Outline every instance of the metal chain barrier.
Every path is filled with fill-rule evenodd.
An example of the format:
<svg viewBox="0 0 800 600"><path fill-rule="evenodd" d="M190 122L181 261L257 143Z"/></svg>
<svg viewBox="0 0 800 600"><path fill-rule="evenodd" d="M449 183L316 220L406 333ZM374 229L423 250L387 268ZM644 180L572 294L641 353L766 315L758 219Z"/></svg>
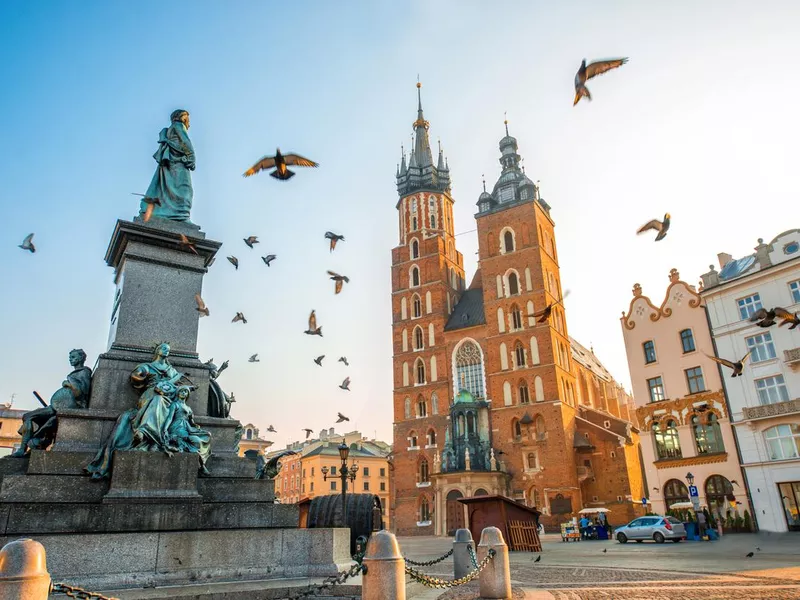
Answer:
<svg viewBox="0 0 800 600"><path fill-rule="evenodd" d="M453 549L451 549L441 557L429 561L421 562L414 561L405 557L404 558L405 562L408 564L421 567L428 566L432 566L444 560L453 554Z"/></svg>
<svg viewBox="0 0 800 600"><path fill-rule="evenodd" d="M478 569L478 564L477 559L474 548L470 545L468 547L467 545L468 553L469 555L474 569Z"/></svg>
<svg viewBox="0 0 800 600"><path fill-rule="evenodd" d="M485 558L476 567L473 571L461 578L452 580L446 580L426 575L408 566L405 567L405 571L413 580L418 582L427 587L442 589L451 588L465 584L475 579L494 557L496 553L495 549L490 548Z"/></svg>
<svg viewBox="0 0 800 600"><path fill-rule="evenodd" d="M352 557L356 562L350 569L340 572L337 575L329 577L320 584L315 585L311 585L306 589L288 596L285 600L297 600L319 595L322 592L332 588L333 586L344 584L349 578L354 577L362 571L366 573L366 568L361 562L365 553L357 554Z"/></svg>
<svg viewBox="0 0 800 600"><path fill-rule="evenodd" d="M62 593L71 598L76 598L82 600L88 600L92 599L103 600L119 600L118 598L105 596L95 592L91 592L76 586L72 586L62 583L52 583L51 588L51 593Z"/></svg>

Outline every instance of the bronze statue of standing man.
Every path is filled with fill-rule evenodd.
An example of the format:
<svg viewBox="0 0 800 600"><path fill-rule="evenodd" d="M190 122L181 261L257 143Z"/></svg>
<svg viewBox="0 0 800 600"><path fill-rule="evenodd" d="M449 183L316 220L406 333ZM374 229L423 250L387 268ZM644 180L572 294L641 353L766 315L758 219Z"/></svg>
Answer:
<svg viewBox="0 0 800 600"><path fill-rule="evenodd" d="M195 153L188 135L190 124L190 117L188 111L179 108L171 113L171 125L160 132L158 143L159 147L153 156L158 166L140 207L140 216L144 219L157 218L192 223L189 219L193 196L193 190L190 170L195 170Z"/></svg>

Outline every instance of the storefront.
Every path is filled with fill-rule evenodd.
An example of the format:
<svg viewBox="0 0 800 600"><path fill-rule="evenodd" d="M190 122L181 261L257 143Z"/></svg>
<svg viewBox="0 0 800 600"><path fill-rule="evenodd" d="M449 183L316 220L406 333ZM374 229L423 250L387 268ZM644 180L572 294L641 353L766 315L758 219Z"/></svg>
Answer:
<svg viewBox="0 0 800 600"><path fill-rule="evenodd" d="M789 531L800 531L800 481L793 482L784 482L778 484L779 493L781 497L784 509L784 513Z"/></svg>

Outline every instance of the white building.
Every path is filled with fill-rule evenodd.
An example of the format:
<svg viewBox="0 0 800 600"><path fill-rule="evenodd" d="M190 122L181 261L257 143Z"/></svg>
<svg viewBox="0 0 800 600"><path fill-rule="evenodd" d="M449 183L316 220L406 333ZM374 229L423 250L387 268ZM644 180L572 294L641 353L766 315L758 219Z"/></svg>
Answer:
<svg viewBox="0 0 800 600"><path fill-rule="evenodd" d="M754 253L736 260L724 253L718 255L721 271L717 273L712 264L710 272L703 275L701 295L706 303L718 357L737 361L751 352L741 377L731 378L731 370L723 367L723 376L730 405L731 418L740 449L742 465L752 501L755 517L760 529L770 531L800 530L800 327L793 330L775 325L763 328L749 321L749 317L760 308L768 310L778 306L794 313L800 311L800 229L793 229L780 234L767 245L760 238Z"/></svg>

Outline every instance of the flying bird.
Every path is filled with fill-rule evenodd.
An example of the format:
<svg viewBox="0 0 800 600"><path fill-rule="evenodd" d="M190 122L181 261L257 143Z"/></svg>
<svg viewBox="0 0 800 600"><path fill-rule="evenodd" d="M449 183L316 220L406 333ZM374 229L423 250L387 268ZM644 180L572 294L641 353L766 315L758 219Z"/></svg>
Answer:
<svg viewBox="0 0 800 600"><path fill-rule="evenodd" d="M269 426L267 429L268 432L277 433L277 432L273 425L269 425Z"/></svg>
<svg viewBox="0 0 800 600"><path fill-rule="evenodd" d="M243 238L244 243L249 247L252 249L254 244L259 243L260 243L256 236L250 236L246 238Z"/></svg>
<svg viewBox="0 0 800 600"><path fill-rule="evenodd" d="M780 307L776 307L774 310L776 316L782 320L779 326L790 325L789 329L791 330L794 329L800 325L800 312L792 313Z"/></svg>
<svg viewBox="0 0 800 600"><path fill-rule="evenodd" d="M132 195L140 196L147 205L145 212L141 220L146 223L152 218L152 215L156 206L161 206L162 204L160 198L152 198L148 197L144 194L137 193L132 193Z"/></svg>
<svg viewBox="0 0 800 600"><path fill-rule="evenodd" d="M261 257L263 262L269 267L271 262L277 258L277 256L273 254L268 254L267 256Z"/></svg>
<svg viewBox="0 0 800 600"><path fill-rule="evenodd" d="M761 308L755 312L749 319L750 322L756 322L758 326L764 328L769 327L775 324L776 314L775 309L768 310Z"/></svg>
<svg viewBox="0 0 800 600"><path fill-rule="evenodd" d="M602 552L605 553L607 553L607 548L604 548Z"/></svg>
<svg viewBox="0 0 800 600"><path fill-rule="evenodd" d="M237 312L235 316L232 320L232 324L240 321L244 324L247 324L247 321L245 317L242 312Z"/></svg>
<svg viewBox="0 0 800 600"><path fill-rule="evenodd" d="M334 233L330 231L327 231L324 237L330 240L330 253L334 250L338 241L345 241L345 236Z"/></svg>
<svg viewBox="0 0 800 600"><path fill-rule="evenodd" d="M549 304L542 310L527 316L537 319L537 323L541 324L547 321L550 317L552 313L553 307L564 302L562 301L569 295L570 291L568 289L558 301Z"/></svg>
<svg viewBox="0 0 800 600"><path fill-rule="evenodd" d="M346 276L340 275L330 270L326 272L330 275L330 279L335 281L335 294L339 294L341 292L344 283L349 283L349 278Z"/></svg>
<svg viewBox="0 0 800 600"><path fill-rule="evenodd" d="M34 233L30 233L23 240L22 244L18 245L19 248L30 251L32 253L36 252L35 246L32 241Z"/></svg>
<svg viewBox="0 0 800 600"><path fill-rule="evenodd" d="M345 366L349 366L349 364L348 359L344 356L343 356L338 359L338 362L340 362L344 363Z"/></svg>
<svg viewBox="0 0 800 600"><path fill-rule="evenodd" d="M237 270L238 270L239 264L238 258L234 256L228 256L227 259L235 268Z"/></svg>
<svg viewBox="0 0 800 600"><path fill-rule="evenodd" d="M317 365L322 366L322 361L325 357L325 355L320 355L314 359L314 361Z"/></svg>
<svg viewBox="0 0 800 600"><path fill-rule="evenodd" d="M754 555L754 551L753 553L752 551L747 554L746 555L747 558L752 558Z"/></svg>
<svg viewBox="0 0 800 600"><path fill-rule="evenodd" d="M737 362L733 362L728 360L716 357L706 354L706 356L715 362L719 364L727 367L733 370L731 377L741 376L744 367L744 363L750 355L749 351L741 360Z"/></svg>
<svg viewBox="0 0 800 600"><path fill-rule="evenodd" d="M287 165L305 167L318 167L319 164L297 154L291 153L284 155L277 148L275 156L264 156L243 174L244 177L249 177L263 170L274 168L270 175L275 178L281 180L288 180L296 174L287 168Z"/></svg>
<svg viewBox="0 0 800 600"><path fill-rule="evenodd" d="M536 559L535 558L534 562L537 563L541 561L541 555L538 555Z"/></svg>
<svg viewBox="0 0 800 600"><path fill-rule="evenodd" d="M308 329L304 333L311 335L317 335L322 337L322 327L317 327L316 317L315 310L312 310L309 317L308 322Z"/></svg>
<svg viewBox="0 0 800 600"><path fill-rule="evenodd" d="M350 391L349 387L351 379L347 376L339 387L344 390L349 391Z"/></svg>
<svg viewBox="0 0 800 600"><path fill-rule="evenodd" d="M184 234L180 234L179 246L188 250L198 256L198 253L196 249L195 244L190 241L188 237Z"/></svg>
<svg viewBox="0 0 800 600"><path fill-rule="evenodd" d="M209 316L210 312L202 298L199 294L195 294L195 300L197 305L196 310L200 313L200 316Z"/></svg>
<svg viewBox="0 0 800 600"><path fill-rule="evenodd" d="M253 363L260 362L260 359L258 359L258 354L256 353L249 357L248 362Z"/></svg>
<svg viewBox="0 0 800 600"><path fill-rule="evenodd" d="M573 105L574 106L580 101L581 97L585 97L589 100L592 100L591 94L585 84L589 79L602 74L608 71L619 67L627 62L628 58L611 59L591 62L588 66L584 58L574 80L575 95Z"/></svg>
<svg viewBox="0 0 800 600"><path fill-rule="evenodd" d="M280 460L286 456L295 455L298 453L287 449L286 451L280 452L268 461L261 455L257 455L257 469L255 479L274 479L278 474L282 467Z"/></svg>
<svg viewBox="0 0 800 600"><path fill-rule="evenodd" d="M756 547L757 552L758 551L761 551L761 548L760 547Z"/></svg>
<svg viewBox="0 0 800 600"><path fill-rule="evenodd" d="M351 420L340 412L337 413L338 419L336 422L336 423L340 423L346 421L350 422L349 421Z"/></svg>
<svg viewBox="0 0 800 600"><path fill-rule="evenodd" d="M657 487L653 487L652 489L657 492L659 491L659 488Z"/></svg>
<svg viewBox="0 0 800 600"><path fill-rule="evenodd" d="M658 233L654 241L661 241L666 235L670 226L670 220L671 218L669 213L665 213L663 221L658 221L656 218L650 221L637 230L637 234L642 234L650 230L656 230Z"/></svg>
<svg viewBox="0 0 800 600"><path fill-rule="evenodd" d="M309 437L313 432L313 430L312 429L304 428L303 430L306 434L305 440L306 439L310 438Z"/></svg>

